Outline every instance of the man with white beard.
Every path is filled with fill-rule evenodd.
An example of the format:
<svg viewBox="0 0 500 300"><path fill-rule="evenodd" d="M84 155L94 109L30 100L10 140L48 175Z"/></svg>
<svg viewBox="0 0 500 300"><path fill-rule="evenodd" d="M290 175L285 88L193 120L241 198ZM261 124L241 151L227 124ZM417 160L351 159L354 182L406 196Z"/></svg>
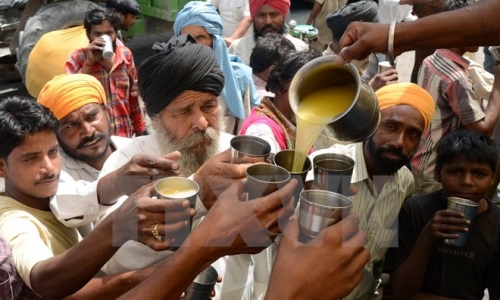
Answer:
<svg viewBox="0 0 500 300"><path fill-rule="evenodd" d="M214 52L208 47L197 44L195 39L188 34L171 39L167 44L155 44L154 48L160 51L142 63L138 70L138 86L148 114L152 119L153 135L134 138L129 145L114 152L107 160L101 173L101 177L118 168L136 154L140 153L159 156L175 151L180 151L179 169L184 176L193 176L200 186L199 200L197 200L195 221L206 214L207 210L216 198L216 193L228 187L220 181L246 177L246 165L222 164L222 171L216 166L202 166L209 158L229 148L232 135L218 131L219 109L217 98L224 85L224 76L215 58ZM156 252L136 242L128 242L108 262L103 270L109 274L119 273L130 270L139 269L158 262L171 255L171 251ZM246 263L239 263L240 256L224 257L213 265L224 279L216 297L231 299L226 295L227 290L233 296L236 288L241 295L244 289L247 296L251 294L246 287L251 287L251 283L246 284L250 270L248 256L241 260ZM215 156L209 163L228 156L224 154ZM155 175L158 170L152 169L151 176ZM232 299L247 299L238 296ZM235 275L238 279L235 285ZM108 212L114 210L113 206Z"/></svg>

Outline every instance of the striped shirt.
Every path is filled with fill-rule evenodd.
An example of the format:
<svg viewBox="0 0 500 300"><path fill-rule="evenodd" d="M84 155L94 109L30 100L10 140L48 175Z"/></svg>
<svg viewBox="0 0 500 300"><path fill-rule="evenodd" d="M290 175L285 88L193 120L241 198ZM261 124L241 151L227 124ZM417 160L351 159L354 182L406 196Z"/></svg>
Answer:
<svg viewBox="0 0 500 300"><path fill-rule="evenodd" d="M414 188L413 176L407 167L401 167L393 176L392 174L379 192L373 181L369 177L363 153L363 142L354 144L344 145L336 144L330 148L317 151L311 154L310 158L322 153L335 153L347 155L353 159L355 163L350 183L357 189L357 194L349 198L353 201L352 211L359 215L360 221L360 229L366 233L368 240L366 247L370 252L371 256L370 260L363 270L363 277L360 283L346 299L368 299L375 291L381 272L384 257L389 247L397 247L397 222L400 209L405 199L411 196ZM376 174L372 179L377 180Z"/></svg>
<svg viewBox="0 0 500 300"><path fill-rule="evenodd" d="M424 60L421 69L419 73L418 84L428 91L436 102L435 113L430 125L430 129L423 134L420 148L414 156L412 160L412 169L415 176L422 181L434 181L434 170L436 159L436 146L442 137L466 125L483 119L485 115L481 108L481 98L474 93L472 82L468 75L469 61L463 57L446 49L438 49L435 53ZM431 190L422 191L428 194Z"/></svg>
<svg viewBox="0 0 500 300"><path fill-rule="evenodd" d="M131 89L137 77L137 73L133 58L131 51L120 42L117 42L115 53L113 57L113 64L109 72L98 63L94 64L89 73L100 81L104 88L106 95L106 107L110 122L113 135L128 137L132 137L135 132L136 135L143 133L146 129L143 110L140 105L141 101L139 96L130 96ZM85 47L74 51L66 63L65 67L68 74L81 73L85 60Z"/></svg>

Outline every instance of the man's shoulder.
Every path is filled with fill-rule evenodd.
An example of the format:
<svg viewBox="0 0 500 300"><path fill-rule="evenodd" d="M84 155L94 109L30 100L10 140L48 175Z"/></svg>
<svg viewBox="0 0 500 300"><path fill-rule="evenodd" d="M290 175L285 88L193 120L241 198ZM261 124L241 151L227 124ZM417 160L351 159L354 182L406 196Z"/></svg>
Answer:
<svg viewBox="0 0 500 300"><path fill-rule="evenodd" d="M229 48L229 52L232 53L234 53L230 50L234 50L237 49L241 47L245 47L249 45L254 43L254 36L252 35L247 35L233 41L230 46Z"/></svg>
<svg viewBox="0 0 500 300"><path fill-rule="evenodd" d="M111 140L116 149L119 149L124 147L128 145L132 142L132 139L127 137L117 136L112 135L111 138Z"/></svg>
<svg viewBox="0 0 500 300"><path fill-rule="evenodd" d="M126 46L122 44L121 46L117 46L117 50L115 51L119 51L121 54L122 59L123 59L126 64L131 64L133 60L133 54L131 50ZM113 59L115 59L114 57Z"/></svg>
<svg viewBox="0 0 500 300"><path fill-rule="evenodd" d="M160 155L157 150L157 143L156 139L154 135L147 135L143 136L140 136L132 138L124 138L129 141L121 140L124 142L121 147L117 148L117 150L112 154L118 153L122 153L128 156L137 154L142 153L156 155Z"/></svg>
<svg viewBox="0 0 500 300"><path fill-rule="evenodd" d="M434 192L422 195L414 196L410 197L403 202L403 206L407 209L416 209L420 210L427 209L435 209L436 211L441 208L443 202L443 198L442 189Z"/></svg>
<svg viewBox="0 0 500 300"><path fill-rule="evenodd" d="M292 42L297 52L298 51L303 51L308 49L308 45L303 41L297 38L296 38L289 34L285 34L285 37Z"/></svg>
<svg viewBox="0 0 500 300"><path fill-rule="evenodd" d="M6 222L12 224L12 220L15 219L24 220L28 221L34 218L31 212L33 209L29 207L24 205L18 201L13 198L5 196L0 196L0 226L5 224Z"/></svg>
<svg viewBox="0 0 500 300"><path fill-rule="evenodd" d="M85 48L79 48L72 51L66 61L69 62L73 62L77 63L81 61L83 62L85 59Z"/></svg>

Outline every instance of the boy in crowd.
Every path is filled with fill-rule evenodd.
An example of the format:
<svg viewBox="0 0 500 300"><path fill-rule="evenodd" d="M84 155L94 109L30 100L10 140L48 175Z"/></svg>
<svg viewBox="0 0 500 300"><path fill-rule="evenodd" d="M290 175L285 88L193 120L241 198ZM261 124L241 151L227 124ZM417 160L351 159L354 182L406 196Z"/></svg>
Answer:
<svg viewBox="0 0 500 300"><path fill-rule="evenodd" d="M118 15L122 21L118 33L118 38L123 41L122 35L120 30L126 31L127 31L135 24L137 20L137 16L139 15L140 11L140 7L136 0L106 0L106 7L115 9L117 11Z"/></svg>
<svg viewBox="0 0 500 300"><path fill-rule="evenodd" d="M451 133L442 139L438 145L435 173L436 180L442 184L443 189L429 194L410 198L403 204L399 217L399 246L389 250L386 256L385 267L387 272L391 274L392 293L396 299L410 299L414 297L421 299L439 298L482 299L485 288L489 291L490 299L500 299L500 209L484 196L493 183L495 171L498 164L498 154L494 141L486 135L475 131L461 130ZM461 212L447 209L447 196L465 198L479 204L473 221L466 220ZM468 232L468 237L463 248L446 244L443 240L458 238L458 232ZM468 229L463 226L470 225Z"/></svg>

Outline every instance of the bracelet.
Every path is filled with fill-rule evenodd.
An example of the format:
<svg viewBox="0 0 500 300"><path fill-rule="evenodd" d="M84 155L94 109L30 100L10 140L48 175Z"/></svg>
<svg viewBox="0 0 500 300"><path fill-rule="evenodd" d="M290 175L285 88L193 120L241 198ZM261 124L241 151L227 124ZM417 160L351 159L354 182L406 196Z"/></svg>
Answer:
<svg viewBox="0 0 500 300"><path fill-rule="evenodd" d="M389 30L388 41L388 60L391 66L393 67L395 66L394 55L394 35L396 23L396 21L392 21L390 24Z"/></svg>

